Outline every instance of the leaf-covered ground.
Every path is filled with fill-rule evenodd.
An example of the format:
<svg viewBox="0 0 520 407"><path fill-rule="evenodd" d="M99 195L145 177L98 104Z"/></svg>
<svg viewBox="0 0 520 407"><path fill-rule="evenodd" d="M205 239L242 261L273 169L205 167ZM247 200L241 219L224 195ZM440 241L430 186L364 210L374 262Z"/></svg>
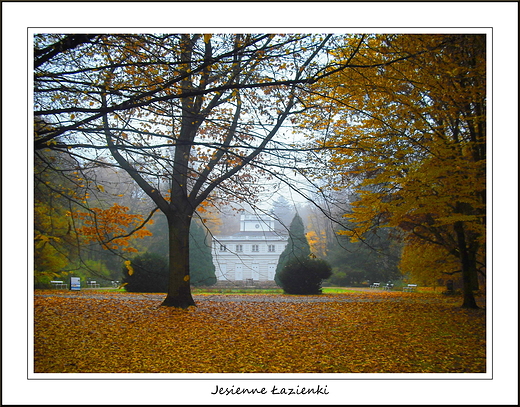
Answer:
<svg viewBox="0 0 520 407"><path fill-rule="evenodd" d="M160 306L164 295L96 292L36 291L34 299L34 372L39 373L93 372L98 373L236 373L240 372L257 373L447 373L482 373L486 371L486 310L465 310L460 308L461 299L434 294L370 291L316 296L260 295L194 295L197 306L185 311ZM483 298L478 303L484 308Z"/></svg>

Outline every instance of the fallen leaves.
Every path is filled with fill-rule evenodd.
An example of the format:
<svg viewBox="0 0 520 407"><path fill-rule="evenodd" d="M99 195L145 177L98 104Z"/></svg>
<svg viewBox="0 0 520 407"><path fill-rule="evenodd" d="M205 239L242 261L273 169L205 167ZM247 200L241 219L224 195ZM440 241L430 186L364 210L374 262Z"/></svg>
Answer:
<svg viewBox="0 0 520 407"><path fill-rule="evenodd" d="M197 306L186 311L160 306L164 295L148 294L38 291L35 296L34 351L34 372L39 373L59 372L134 373L365 373L422 373L480 373L486 371L486 333L485 310L464 310L457 307L457 300L433 294L410 294L399 292L367 292L314 296L262 295L194 295Z"/></svg>

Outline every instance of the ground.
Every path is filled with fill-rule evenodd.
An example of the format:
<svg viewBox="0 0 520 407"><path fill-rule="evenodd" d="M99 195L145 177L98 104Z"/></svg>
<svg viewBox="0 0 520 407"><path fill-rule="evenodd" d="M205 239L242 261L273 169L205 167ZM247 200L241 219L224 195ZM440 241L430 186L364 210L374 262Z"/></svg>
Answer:
<svg viewBox="0 0 520 407"><path fill-rule="evenodd" d="M461 298L432 293L411 293L361 290L329 295L297 296L278 294L193 295L197 306L184 311L160 306L164 294L142 294L86 290L78 292L36 290L34 299L34 373L94 372L99 373L363 373L486 373L486 323L485 298L479 297L480 310L460 309Z"/></svg>

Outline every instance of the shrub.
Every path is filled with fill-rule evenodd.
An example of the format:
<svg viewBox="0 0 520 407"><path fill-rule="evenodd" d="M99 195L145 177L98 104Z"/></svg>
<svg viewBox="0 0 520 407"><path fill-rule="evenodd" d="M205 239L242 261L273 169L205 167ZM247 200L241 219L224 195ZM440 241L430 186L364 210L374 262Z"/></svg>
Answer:
<svg viewBox="0 0 520 407"><path fill-rule="evenodd" d="M130 262L130 268L134 271L130 274L128 266L123 266L123 283L126 283L125 288L127 292L153 292L166 293L168 289L168 275L169 277L168 262L164 257L154 253L146 253L136 257Z"/></svg>
<svg viewBox="0 0 520 407"><path fill-rule="evenodd" d="M296 259L289 261L283 268L279 274L279 278L280 284L286 294L321 294L321 289L322 281L332 275L331 267L325 260L307 258L302 260Z"/></svg>

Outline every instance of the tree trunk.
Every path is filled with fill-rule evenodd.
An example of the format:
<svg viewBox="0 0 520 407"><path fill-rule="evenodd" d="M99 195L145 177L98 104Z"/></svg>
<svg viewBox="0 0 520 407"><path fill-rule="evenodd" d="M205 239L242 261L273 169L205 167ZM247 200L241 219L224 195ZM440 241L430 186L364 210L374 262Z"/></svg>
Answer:
<svg viewBox="0 0 520 407"><path fill-rule="evenodd" d="M191 219L191 214L177 212L172 214L167 214L169 234L169 283L167 296L161 305L175 307L185 309L191 306L196 306L191 294L189 267L189 238Z"/></svg>
<svg viewBox="0 0 520 407"><path fill-rule="evenodd" d="M470 308L477 309L479 308L477 304L473 293L474 285L474 281L477 276L477 269L475 260L476 256L471 256L467 247L463 224L462 222L455 222L454 228L456 233L459 252L459 256L461 263L463 287L463 301L462 308Z"/></svg>

